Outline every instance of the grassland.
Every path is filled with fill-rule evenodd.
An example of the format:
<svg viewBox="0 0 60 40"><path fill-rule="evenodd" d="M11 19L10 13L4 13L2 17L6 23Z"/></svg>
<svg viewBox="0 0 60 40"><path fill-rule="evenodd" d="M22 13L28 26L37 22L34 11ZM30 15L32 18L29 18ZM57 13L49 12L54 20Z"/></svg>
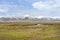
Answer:
<svg viewBox="0 0 60 40"><path fill-rule="evenodd" d="M6 22L4 23L0 23L0 40L60 40L60 23L56 22L46 22L48 23L40 22ZM37 25L37 24L41 24L42 25Z"/></svg>

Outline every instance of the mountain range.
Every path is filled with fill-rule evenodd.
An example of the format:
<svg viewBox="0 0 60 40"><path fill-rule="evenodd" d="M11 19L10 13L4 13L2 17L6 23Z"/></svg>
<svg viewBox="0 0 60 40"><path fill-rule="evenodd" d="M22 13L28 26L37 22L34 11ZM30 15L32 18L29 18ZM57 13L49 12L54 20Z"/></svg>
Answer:
<svg viewBox="0 0 60 40"><path fill-rule="evenodd" d="M27 21L60 21L60 18L48 17L33 17L25 16L23 17L0 17L0 22L16 22Z"/></svg>

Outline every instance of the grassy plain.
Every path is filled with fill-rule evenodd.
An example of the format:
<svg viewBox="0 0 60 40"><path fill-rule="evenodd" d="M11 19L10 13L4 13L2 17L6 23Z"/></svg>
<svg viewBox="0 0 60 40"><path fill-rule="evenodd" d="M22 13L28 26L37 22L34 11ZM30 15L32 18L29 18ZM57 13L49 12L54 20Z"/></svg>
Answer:
<svg viewBox="0 0 60 40"><path fill-rule="evenodd" d="M56 22L45 22L47 23L39 22L4 22L2 23L1 21L0 26L0 40L60 40L60 23ZM38 25L39 24L41 25Z"/></svg>

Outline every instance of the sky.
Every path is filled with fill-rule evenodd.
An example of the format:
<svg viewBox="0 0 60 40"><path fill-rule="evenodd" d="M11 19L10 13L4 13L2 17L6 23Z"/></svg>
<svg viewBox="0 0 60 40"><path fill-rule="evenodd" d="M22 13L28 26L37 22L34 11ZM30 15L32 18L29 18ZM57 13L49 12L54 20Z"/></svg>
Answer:
<svg viewBox="0 0 60 40"><path fill-rule="evenodd" d="M56 17L60 17L60 0L0 0L0 17L4 16L5 17L15 17L28 16L40 16L38 17L45 16Z"/></svg>

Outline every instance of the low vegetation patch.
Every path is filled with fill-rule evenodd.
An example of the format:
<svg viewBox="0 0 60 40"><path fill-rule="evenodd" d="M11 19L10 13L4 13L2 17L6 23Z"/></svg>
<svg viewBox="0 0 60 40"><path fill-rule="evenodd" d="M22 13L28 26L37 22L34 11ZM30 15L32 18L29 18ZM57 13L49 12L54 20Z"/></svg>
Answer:
<svg viewBox="0 0 60 40"><path fill-rule="evenodd" d="M60 40L60 23L47 23L33 22L11 22L9 23L0 23L0 40ZM43 25L36 26L36 24L41 24Z"/></svg>

